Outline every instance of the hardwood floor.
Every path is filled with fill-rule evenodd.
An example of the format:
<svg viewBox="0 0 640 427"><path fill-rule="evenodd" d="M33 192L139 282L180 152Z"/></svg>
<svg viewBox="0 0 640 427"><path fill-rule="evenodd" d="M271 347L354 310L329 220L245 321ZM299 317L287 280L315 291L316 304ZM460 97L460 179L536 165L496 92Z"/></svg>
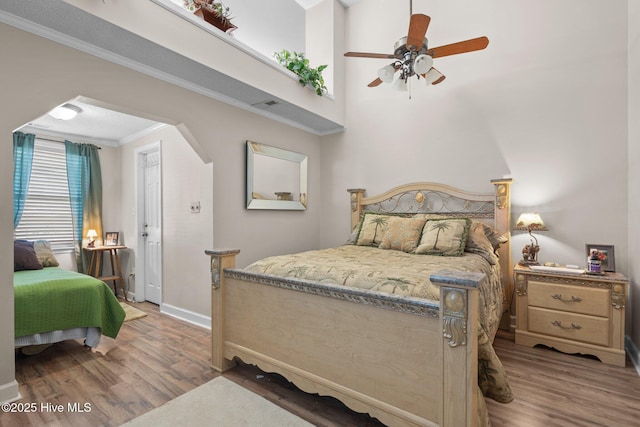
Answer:
<svg viewBox="0 0 640 427"><path fill-rule="evenodd" d="M34 403L38 410L31 413L0 413L0 427L27 426L117 426L146 412L216 377L209 367L209 331L161 314L155 304L143 303L135 306L148 313L147 317L124 324L116 341L105 337L96 351L91 351L75 341L60 343L35 356L16 355L16 376L23 398L20 403ZM626 368L613 367L587 357L566 355L549 349L516 346L509 336L500 335L496 340L496 349L507 371L516 399L507 405L487 400L493 426L636 426L640 417L640 378L628 360ZM350 411L335 399L303 393L278 375L263 373L253 366L242 365L223 375L318 426L355 426L370 427L383 425L370 417ZM67 410L67 404L90 404L90 411L72 413ZM46 412L42 405L64 405L64 412Z"/></svg>

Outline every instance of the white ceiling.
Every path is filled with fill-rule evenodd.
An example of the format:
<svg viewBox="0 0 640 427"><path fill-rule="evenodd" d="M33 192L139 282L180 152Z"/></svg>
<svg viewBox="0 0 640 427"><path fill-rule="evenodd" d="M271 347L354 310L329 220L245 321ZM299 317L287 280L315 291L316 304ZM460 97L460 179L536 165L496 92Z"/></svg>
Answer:
<svg viewBox="0 0 640 427"><path fill-rule="evenodd" d="M78 97L66 102L77 106L82 110L76 117L70 120L62 120L56 119L46 114L31 121L18 130L34 133L39 136L46 136L69 139L75 142L80 142L116 146L129 142L164 125L158 122L100 107L92 104L82 97Z"/></svg>

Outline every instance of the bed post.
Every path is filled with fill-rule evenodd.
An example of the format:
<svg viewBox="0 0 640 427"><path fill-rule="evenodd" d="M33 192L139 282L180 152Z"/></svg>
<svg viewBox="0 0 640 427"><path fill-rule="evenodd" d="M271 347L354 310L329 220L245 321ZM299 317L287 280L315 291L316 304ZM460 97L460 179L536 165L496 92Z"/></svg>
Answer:
<svg viewBox="0 0 640 427"><path fill-rule="evenodd" d="M351 221L351 231L359 224L363 208L361 201L364 196L365 190L363 189L350 189L346 190L350 193Z"/></svg>
<svg viewBox="0 0 640 427"><path fill-rule="evenodd" d="M502 276L502 282L504 287L503 306L503 315L500 324L500 328L507 330L511 329L511 319L512 315L510 308L514 287L512 278L513 276L513 265L511 259L511 248L510 244L511 238L510 232L511 228L511 215L510 186L513 180L509 178L507 179L496 179L491 181L495 187L496 200L495 207L495 229L508 239L507 243L501 245L498 251L500 261Z"/></svg>
<svg viewBox="0 0 640 427"><path fill-rule="evenodd" d="M444 270L430 275L430 281L434 284L440 286L440 315L443 337L442 346L443 379L442 414L441 418L443 427L476 426L478 421L478 343L478 289L486 277L483 273Z"/></svg>
<svg viewBox="0 0 640 427"><path fill-rule="evenodd" d="M235 363L224 358L225 326L225 309L226 281L224 271L227 268L235 268L236 256L241 250L205 250L205 253L210 256L211 274L211 305L212 309L211 316L212 345L211 360L211 368L218 372L223 372L235 366Z"/></svg>

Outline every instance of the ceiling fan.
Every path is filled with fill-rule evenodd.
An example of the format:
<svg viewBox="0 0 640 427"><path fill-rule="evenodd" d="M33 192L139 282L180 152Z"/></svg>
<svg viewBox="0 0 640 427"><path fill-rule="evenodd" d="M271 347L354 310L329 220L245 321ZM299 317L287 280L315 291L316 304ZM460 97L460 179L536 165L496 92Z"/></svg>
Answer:
<svg viewBox="0 0 640 427"><path fill-rule="evenodd" d="M423 14L412 14L412 0L410 6L410 23L407 36L400 39L394 44L394 52L390 54L369 53L361 52L346 52L343 56L350 57L394 59L392 63L380 69L377 78L367 85L374 88L383 82L392 84L395 89L402 90L407 90L407 80L414 75L419 79L424 78L427 85L441 83L446 77L433 67L433 59L437 58L485 49L489 42L487 37L480 37L455 43L432 48L428 48L428 39L425 37L431 18Z"/></svg>

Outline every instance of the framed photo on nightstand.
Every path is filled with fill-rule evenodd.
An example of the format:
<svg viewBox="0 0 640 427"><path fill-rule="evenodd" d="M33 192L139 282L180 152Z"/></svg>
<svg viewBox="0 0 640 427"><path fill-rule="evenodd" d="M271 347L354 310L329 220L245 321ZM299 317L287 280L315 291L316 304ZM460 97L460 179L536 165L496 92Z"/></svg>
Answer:
<svg viewBox="0 0 640 427"><path fill-rule="evenodd" d="M615 262L614 245L586 244L586 253L587 259L593 250L597 250L599 252L601 260L601 267L602 271L609 272L615 272Z"/></svg>
<svg viewBox="0 0 640 427"><path fill-rule="evenodd" d="M106 232L105 234L105 238L104 245L107 246L118 246L119 232Z"/></svg>

